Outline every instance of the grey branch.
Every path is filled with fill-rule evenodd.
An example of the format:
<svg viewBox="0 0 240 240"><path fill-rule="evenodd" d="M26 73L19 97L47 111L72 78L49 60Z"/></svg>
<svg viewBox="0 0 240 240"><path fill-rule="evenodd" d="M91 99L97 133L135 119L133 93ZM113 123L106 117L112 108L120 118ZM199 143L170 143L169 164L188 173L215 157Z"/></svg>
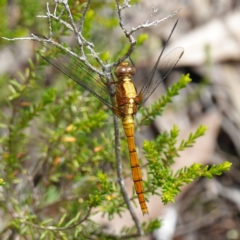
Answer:
<svg viewBox="0 0 240 240"><path fill-rule="evenodd" d="M159 9L153 8L153 11L151 15L148 20L144 23L136 27L137 28L132 27L132 31L131 29L130 34L131 34L142 28L148 28L146 27L156 26L160 23L167 20L167 19L171 18L177 14L181 9L179 9L173 12L173 13L162 19L157 19L153 21L150 21L154 15L158 10Z"/></svg>
<svg viewBox="0 0 240 240"><path fill-rule="evenodd" d="M88 1L85 7L84 8L83 12L82 17L79 24L79 32L82 32L84 22L86 15L87 12L90 6L91 0L88 0Z"/></svg>
<svg viewBox="0 0 240 240"><path fill-rule="evenodd" d="M51 18L51 14L49 8L49 6L48 1L46 5L47 9L47 15L48 19L49 31L49 38L52 39L52 31Z"/></svg>

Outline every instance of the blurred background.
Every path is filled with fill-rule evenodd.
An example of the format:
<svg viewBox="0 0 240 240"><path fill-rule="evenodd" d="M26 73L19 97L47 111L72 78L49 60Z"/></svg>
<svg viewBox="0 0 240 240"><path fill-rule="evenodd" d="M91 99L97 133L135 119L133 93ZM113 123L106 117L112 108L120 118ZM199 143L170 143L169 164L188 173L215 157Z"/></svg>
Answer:
<svg viewBox="0 0 240 240"><path fill-rule="evenodd" d="M173 166L173 171L186 166L191 166L194 162L210 165L221 163L227 160L233 163L230 171L212 179L200 179L192 184L183 187L182 192L177 198L175 203L163 206L158 197L149 198L149 216L143 218L139 212L140 221L145 221L151 218L158 218L163 220L161 229L139 239L174 240L227 239L240 239L240 27L240 0L175 0L171 1L159 0L135 1L131 3L132 7L127 9L123 13L123 21L127 29L138 26L146 21L152 13L152 8L158 8L158 12L154 15L153 20L163 18L180 9L176 16L165 21L156 26L142 29L134 35L149 34L144 43L139 45L132 56L137 69L137 74L135 79L141 83L150 71L156 60L177 19L179 20L178 24L165 51L164 55L179 45L184 48L184 54L176 68L152 96L147 105L154 101L184 74L189 73L192 81L174 100L157 120L149 127L142 128L136 135L136 141L140 150L144 139L154 139L161 131L170 130L175 123L181 130L179 141L186 138L201 124L207 126L208 130L206 135L198 139L194 147L184 151ZM48 30L47 21L34 16L46 13L45 1L11 0L1 1L0 30L0 35L10 38L28 36L32 33L46 35ZM91 35L91 40L99 51L109 61L117 57L126 46L127 42L116 20L117 16L113 1L108 0L103 3L94 0L92 4L94 10L92 32L86 32L87 36ZM13 93L9 85L9 79L15 78L19 79L18 71L23 73L29 65L28 59L32 58L37 63L36 48L40 46L36 42L26 41L9 42L0 38L0 98L1 110L6 116L11 116L11 108L7 105L6 100ZM35 78L39 87L34 96L29 97L33 103L45 89L52 85L59 88L60 93L65 94L65 89L60 80L56 81L52 76L54 70L47 68L46 79ZM132 219L127 215L109 221L100 215L93 218L107 229L118 233ZM39 130L30 125L25 134L36 140ZM27 145L32 159L36 157L34 141ZM6 120L1 113L1 135L6 136L5 128ZM0 213L0 224L5 225L4 218L5 213L3 209ZM69 43L74 45L74 39L71 35L66 38ZM78 4L84 1L71 1L74 16L74 4ZM96 18L103 27L93 25ZM4 159L4 143L0 150ZM17 194L21 193L20 185Z"/></svg>

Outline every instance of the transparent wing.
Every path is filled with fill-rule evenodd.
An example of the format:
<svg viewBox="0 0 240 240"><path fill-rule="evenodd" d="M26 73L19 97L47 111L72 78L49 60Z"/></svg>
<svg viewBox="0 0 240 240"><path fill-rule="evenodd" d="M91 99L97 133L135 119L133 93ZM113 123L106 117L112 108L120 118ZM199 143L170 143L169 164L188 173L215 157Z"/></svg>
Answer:
<svg viewBox="0 0 240 240"><path fill-rule="evenodd" d="M149 76L147 81L142 88L139 94L139 95L141 99L141 105L140 103L139 108L144 104L159 85L168 75L175 66L183 54L184 50L183 48L179 47L173 50L169 53L162 59L160 60L163 51L162 51ZM155 74L159 74L156 77Z"/></svg>
<svg viewBox="0 0 240 240"><path fill-rule="evenodd" d="M109 85L106 84L106 79L95 73L84 64L78 57L71 54L65 50L58 46L51 43L44 43L44 49L40 51L40 55L47 61L63 73L89 91L94 95L101 101L117 115L118 109L114 106L111 97L112 88L111 90ZM113 86L110 87L113 88Z"/></svg>

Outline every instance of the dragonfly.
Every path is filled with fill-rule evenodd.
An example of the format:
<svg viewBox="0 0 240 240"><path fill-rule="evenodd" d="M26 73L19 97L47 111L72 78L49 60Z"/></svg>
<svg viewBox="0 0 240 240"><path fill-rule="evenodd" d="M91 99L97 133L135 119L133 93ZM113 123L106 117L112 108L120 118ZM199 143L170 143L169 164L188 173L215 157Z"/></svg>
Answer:
<svg viewBox="0 0 240 240"><path fill-rule="evenodd" d="M112 111L115 115L121 119L124 131L127 138L131 169L133 182L138 199L143 215L148 213L148 209L145 197L141 170L135 144L134 135L134 116L145 103L159 85L168 75L175 66L183 54L184 50L180 47L175 48L163 58L161 58L166 45L163 48L154 66L139 93L137 93L136 87L132 81L136 70L132 63L125 61L121 62L115 69L115 74L117 81L108 82L106 78L93 71L81 61L82 60L62 47L49 41L44 47L40 54L44 59L55 67L74 81L90 92ZM166 42L168 42L176 26L177 22L176 22Z"/></svg>

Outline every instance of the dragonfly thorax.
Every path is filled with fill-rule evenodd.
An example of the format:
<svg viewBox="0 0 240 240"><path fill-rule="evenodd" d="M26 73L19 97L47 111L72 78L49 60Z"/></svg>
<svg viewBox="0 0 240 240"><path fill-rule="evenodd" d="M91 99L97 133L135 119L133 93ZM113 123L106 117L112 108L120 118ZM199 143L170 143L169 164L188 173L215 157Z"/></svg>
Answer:
<svg viewBox="0 0 240 240"><path fill-rule="evenodd" d="M115 72L115 74L117 78L121 78L122 79L123 77L127 77L127 76L131 78L135 73L136 71L135 67L134 67L127 62L122 62L116 67Z"/></svg>

